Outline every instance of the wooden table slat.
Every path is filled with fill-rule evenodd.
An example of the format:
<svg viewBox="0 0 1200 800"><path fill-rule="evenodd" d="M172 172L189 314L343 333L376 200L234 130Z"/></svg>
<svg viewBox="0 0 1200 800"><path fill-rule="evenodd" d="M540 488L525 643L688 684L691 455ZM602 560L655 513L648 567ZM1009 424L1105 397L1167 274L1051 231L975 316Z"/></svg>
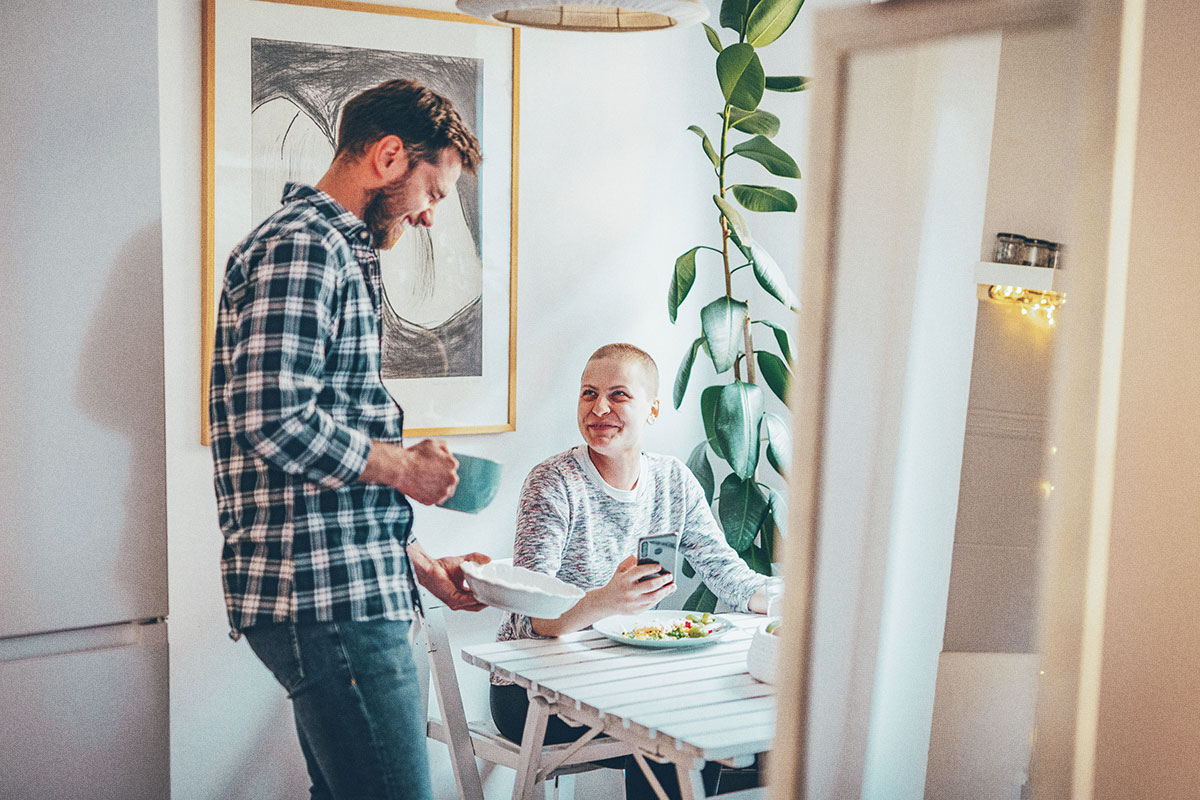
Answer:
<svg viewBox="0 0 1200 800"><path fill-rule="evenodd" d="M567 650L562 649L526 650L509 655L494 655L484 659L489 667L499 667L511 670L519 669L523 672L533 669L542 669L570 665L583 665L627 657L627 651L614 642L609 642L610 646L598 645L580 646Z"/></svg>
<svg viewBox="0 0 1200 800"><path fill-rule="evenodd" d="M564 652L570 649L571 645L585 644L591 642L603 647L609 642L617 643L594 631L589 630L568 634L558 638L519 639L488 642L464 648L464 652L469 652L475 657L484 659L494 655L508 655L514 651L535 650L542 648L560 649Z"/></svg>
<svg viewBox="0 0 1200 800"><path fill-rule="evenodd" d="M773 708L755 711L727 720L727 724L719 729L721 734L734 738L738 729L753 729L763 725L773 725L775 717L775 712ZM714 729L711 718L697 720L688 720L677 723L670 723L656 727L660 734L676 738L687 738L694 735L713 733Z"/></svg>
<svg viewBox="0 0 1200 800"><path fill-rule="evenodd" d="M697 753L706 760L713 761L738 757L746 754L767 752L771 749L774 738L774 725L763 725L751 730L745 730L740 738L732 739L717 732L689 737L687 754Z"/></svg>
<svg viewBox="0 0 1200 800"><path fill-rule="evenodd" d="M707 691L702 694L691 694L662 698L650 701L630 702L618 705L606 705L606 713L616 717L632 719L647 725L653 724L646 717L665 712L710 707L720 705L724 714L724 704L736 701L763 698L773 707L774 693L770 687L760 683L753 685Z"/></svg>
<svg viewBox="0 0 1200 800"><path fill-rule="evenodd" d="M626 647L615 648L616 652L609 650L580 653L575 661L566 660L554 655L553 661L546 659L533 659L518 665L506 660L496 664L507 669L520 669L523 675L539 682L556 674L568 673L574 675L632 667L649 672L658 671L662 666L683 663L703 663L715 657L736 653L744 653L746 647L737 641L688 650L686 654L678 650L644 650Z"/></svg>
<svg viewBox="0 0 1200 800"><path fill-rule="evenodd" d="M684 662L658 665L653 669L637 666L572 676L568 674L535 681L540 685L558 692L564 692L584 686L660 676L674 676L677 681L690 680L690 673L708 670L714 667L722 667L722 672L745 671L745 653L733 652L703 659L694 658Z"/></svg>
<svg viewBox="0 0 1200 800"><path fill-rule="evenodd" d="M657 729L665 732L674 726L692 722L707 721L711 727L719 728L726 727L726 722L739 719L739 715L756 713L767 711L774 713L774 696L767 696L735 698L719 706L714 704L636 713L626 716L629 721L650 729Z"/></svg>
<svg viewBox="0 0 1200 800"><path fill-rule="evenodd" d="M629 686L585 688L572 693L574 699L593 705L602 704L606 707L645 702L676 697L693 692L715 691L753 685L765 686L754 679L747 672L732 674L728 673L704 680L683 682L667 679L660 682L651 681L645 682L640 681L636 687Z"/></svg>

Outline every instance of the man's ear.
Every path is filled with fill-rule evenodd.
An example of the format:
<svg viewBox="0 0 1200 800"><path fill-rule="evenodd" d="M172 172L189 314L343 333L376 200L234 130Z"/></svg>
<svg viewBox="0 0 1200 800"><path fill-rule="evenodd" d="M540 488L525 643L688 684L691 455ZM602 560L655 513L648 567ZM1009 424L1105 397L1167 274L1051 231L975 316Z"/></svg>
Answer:
<svg viewBox="0 0 1200 800"><path fill-rule="evenodd" d="M656 420L658 416L660 408L660 403L658 399L655 399L651 406L649 415L647 419L647 424L653 424Z"/></svg>
<svg viewBox="0 0 1200 800"><path fill-rule="evenodd" d="M403 142L397 135L387 135L378 140L371 149L371 159L373 167L383 181L389 182L402 175L407 171L409 164L409 158Z"/></svg>

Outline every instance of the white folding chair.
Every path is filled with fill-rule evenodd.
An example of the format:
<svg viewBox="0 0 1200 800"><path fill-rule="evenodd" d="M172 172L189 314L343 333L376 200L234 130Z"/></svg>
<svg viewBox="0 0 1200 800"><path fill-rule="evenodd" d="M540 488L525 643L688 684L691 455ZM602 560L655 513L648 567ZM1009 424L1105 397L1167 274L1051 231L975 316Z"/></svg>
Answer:
<svg viewBox="0 0 1200 800"><path fill-rule="evenodd" d="M598 768L591 761L628 755L631 749L619 741L603 737L594 739L583 744L571 743L538 746L534 743L544 735L544 727L530 736L530 725L526 727L525 746L518 745L500 734L490 720L470 722L466 718L454 665L455 659L445 627L445 605L422 590L423 617L422 626L428 658L429 677L436 692L441 718L428 717L427 736L447 745L460 800L484 800L481 777L475 758L518 771L518 782L514 789L514 800L533 800L542 782L553 781L557 789L559 777ZM428 686L422 688L428 699Z"/></svg>

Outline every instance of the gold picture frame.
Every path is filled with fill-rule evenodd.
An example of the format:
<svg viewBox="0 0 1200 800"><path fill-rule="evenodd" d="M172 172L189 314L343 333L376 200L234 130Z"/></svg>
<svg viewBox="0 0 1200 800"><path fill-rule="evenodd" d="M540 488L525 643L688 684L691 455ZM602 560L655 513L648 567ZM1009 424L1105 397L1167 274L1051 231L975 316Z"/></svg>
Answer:
<svg viewBox="0 0 1200 800"><path fill-rule="evenodd" d="M469 176L457 204L463 213L449 216L456 229L436 237L437 246L477 252L480 276L464 275L430 305L428 285L422 288L420 311L432 321L408 321L385 303L385 321L419 331L419 335L398 335L390 352L385 329L385 384L405 410L405 436L435 436L515 431L520 31L460 14L336 0L204 0L203 30L201 442L209 445L208 397L217 303L226 255L266 214L268 189L276 202L282 189L281 171L297 163L315 164L326 149L331 157L338 108L311 115L315 103L287 106L282 117L277 96L265 101L268 92L255 83L256 73L276 81L280 65L293 66L293 59L328 59L342 66L370 62L371 69L296 70L293 91L328 92L334 80L342 102L361 89L402 74L407 64L434 89L438 80L461 94L455 104L479 137L486 157L477 179ZM445 330L452 343L467 341L470 347L437 346L437 360L421 356L416 344ZM280 130L270 144L280 150L279 164L263 164L261 143ZM389 274L407 279L403 252L395 256L397 266L389 267L385 253L385 296ZM440 315L477 289L479 298L439 323ZM433 244L425 244L427 270L438 255ZM378 64L384 69L372 83L361 83ZM312 75L320 75L322 86L300 85ZM283 159L283 141L300 143ZM406 352L418 355L409 367Z"/></svg>

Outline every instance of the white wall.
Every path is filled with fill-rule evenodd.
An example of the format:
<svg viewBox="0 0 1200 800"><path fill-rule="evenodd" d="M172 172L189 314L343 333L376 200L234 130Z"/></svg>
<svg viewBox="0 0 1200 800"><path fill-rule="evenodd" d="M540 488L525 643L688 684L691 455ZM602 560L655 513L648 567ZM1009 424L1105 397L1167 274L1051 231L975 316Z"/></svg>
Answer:
<svg viewBox="0 0 1200 800"><path fill-rule="evenodd" d="M722 290L716 275L701 275L676 327L667 320L665 297L674 258L696 244L713 241L712 175L687 125L712 121L720 99L713 72L713 54L699 28L610 36L529 31L522 32L517 398L517 431L505 434L455 438L452 447L506 462L505 478L498 501L476 518L437 509L418 508L415 525L425 547L436 555L477 549L500 557L511 553L516 496L525 474L536 462L575 443L574 394L584 359L599 344L622 339L645 346L658 360L664 376L664 412L650 436L649 447L684 457L702 434L693 392L680 414L670 410L670 384L682 353L696 335L698 307ZM173 796L177 799L302 797L308 787L284 694L245 645L228 640L218 567L221 540L216 520L209 451L198 444L200 409L200 1L160 0L160 20L166 352ZM491 639L500 618L497 611L451 615L451 635L457 643ZM762 237L781 264L794 275L798 240L791 226L778 224ZM486 715L486 675L464 664L460 670L469 715ZM441 746L433 745L435 784L444 798L453 796ZM804 95L777 95L772 107L791 126L791 110L804 106ZM506 776L497 774L488 783L499 796ZM429 7L453 11L450 0L436 0Z"/></svg>

